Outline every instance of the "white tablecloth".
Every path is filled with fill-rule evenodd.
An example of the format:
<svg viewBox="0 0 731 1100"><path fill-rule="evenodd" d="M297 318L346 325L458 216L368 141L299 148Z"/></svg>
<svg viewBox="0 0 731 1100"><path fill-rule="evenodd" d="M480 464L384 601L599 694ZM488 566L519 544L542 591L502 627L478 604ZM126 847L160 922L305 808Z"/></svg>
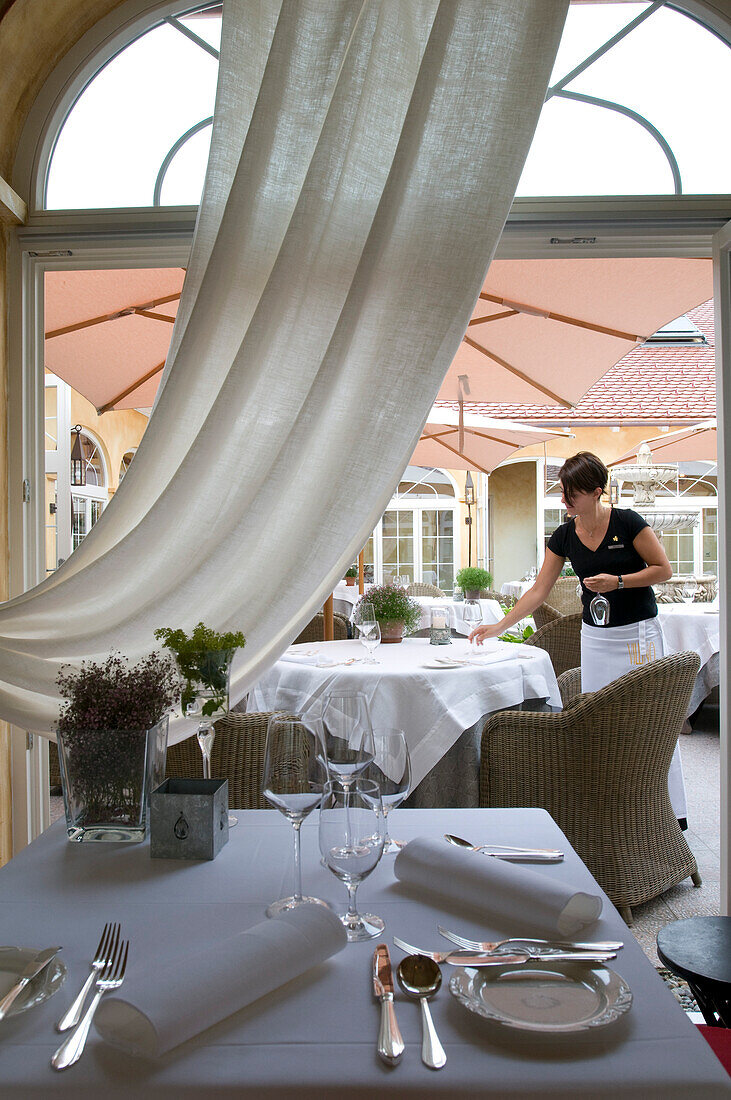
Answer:
<svg viewBox="0 0 731 1100"><path fill-rule="evenodd" d="M413 787L417 785L463 733L487 713L518 705L525 699L547 699L552 706L561 706L557 682L548 654L538 648L509 643L498 643L499 653L508 655L510 659L478 667L428 668L424 666L439 657L468 656L468 642L455 640L450 646L431 646L428 639L407 638L399 644L379 645L376 655L381 664L372 666L358 663L346 667L322 668L280 660L253 686L248 699L248 711L282 710L299 713L314 706L335 687L363 691L369 700L373 726L404 728L411 757ZM356 640L292 646L290 652L317 652L335 660L364 657L364 650Z"/></svg>
<svg viewBox="0 0 731 1100"><path fill-rule="evenodd" d="M48 1062L60 1039L53 1026L82 983L105 920L118 920L130 942L130 962L155 968L164 982L166 961L196 951L214 937L228 937L261 921L266 904L291 889L292 828L275 810L238 812L239 823L215 861L183 862L150 859L148 845L70 844L60 821L0 871L0 922L3 943L37 947L60 943L69 974L61 991L41 1006L2 1022L0 1076L2 1095L20 1100L131 1100L256 1100L263 1096L280 1100L369 1100L380 1095L525 1100L617 1100L708 1100L730 1095L726 1072L670 994L609 902L586 938L621 939L627 944L610 966L628 982L634 995L633 1009L615 1027L540 1049L529 1039L512 1045L458 1005L448 991L449 967L443 967L443 987L430 1006L448 1058L438 1074L421 1065L419 1008L396 989L396 1009L407 1052L396 1069L383 1065L375 1051L380 1009L372 994L371 963L375 941L349 945L331 960L231 1016L157 1062L132 1059L104 1043L93 1029L82 1061L64 1073L53 1072ZM540 872L581 889L596 890L593 879L544 810L393 811L391 834L403 839L452 832L481 841L559 847L567 853L565 861ZM445 945L435 930L438 922L470 935L496 939L523 931L515 925L503 928L455 902L425 898L396 884L392 857L385 857L359 890L358 905L386 919L385 943L397 935L426 948ZM316 812L301 828L304 890L344 907L346 889L319 862ZM394 964L403 956L392 947Z"/></svg>
<svg viewBox="0 0 731 1100"><path fill-rule="evenodd" d="M534 580L523 580L519 581L512 581L504 582L501 586L501 593L518 599L534 584Z"/></svg>
<svg viewBox="0 0 731 1100"><path fill-rule="evenodd" d="M419 630L429 629L431 625L431 607L443 609L448 616L450 629L464 636L468 636L474 627L465 623L464 618L464 601L456 602L447 597L439 597L420 596L414 597L423 609ZM482 625L498 623L504 615L498 600L486 599L480 599L480 603L482 611Z"/></svg>
<svg viewBox="0 0 731 1100"><path fill-rule="evenodd" d="M666 645L666 653L671 653L692 650L699 654L702 667L719 651L719 610L711 610L708 604L658 604L658 614Z"/></svg>
<svg viewBox="0 0 731 1100"><path fill-rule="evenodd" d="M347 585L344 580L337 583L333 591L333 610L341 614L350 619L354 607L360 598L360 594L357 579L355 585ZM366 589L371 586L365 585Z"/></svg>

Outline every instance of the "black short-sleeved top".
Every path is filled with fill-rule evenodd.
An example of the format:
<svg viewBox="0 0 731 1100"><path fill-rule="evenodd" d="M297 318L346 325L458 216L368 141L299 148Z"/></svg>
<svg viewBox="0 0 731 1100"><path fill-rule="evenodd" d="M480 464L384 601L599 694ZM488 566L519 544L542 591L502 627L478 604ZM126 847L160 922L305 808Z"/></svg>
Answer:
<svg viewBox="0 0 731 1100"><path fill-rule="evenodd" d="M646 567L646 563L635 549L633 543L638 533L650 525L634 510L612 507L607 532L596 551L592 551L581 542L575 530L575 522L573 517L562 524L553 532L547 547L557 555L569 559L572 567L580 580L603 573L619 576L635 573ZM627 625L657 616L657 606L653 589L649 587L625 589L603 593L610 605L608 627ZM582 585L583 622L596 626L589 610L590 603L596 594Z"/></svg>

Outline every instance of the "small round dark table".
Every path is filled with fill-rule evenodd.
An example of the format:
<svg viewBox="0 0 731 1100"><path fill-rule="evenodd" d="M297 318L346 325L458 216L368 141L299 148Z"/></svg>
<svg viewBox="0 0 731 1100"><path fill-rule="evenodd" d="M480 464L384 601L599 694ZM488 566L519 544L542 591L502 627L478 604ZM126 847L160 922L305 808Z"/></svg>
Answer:
<svg viewBox="0 0 731 1100"><path fill-rule="evenodd" d="M707 1024L731 1028L731 917L699 916L675 922L660 930L657 937L658 956L663 964L674 973L687 981Z"/></svg>

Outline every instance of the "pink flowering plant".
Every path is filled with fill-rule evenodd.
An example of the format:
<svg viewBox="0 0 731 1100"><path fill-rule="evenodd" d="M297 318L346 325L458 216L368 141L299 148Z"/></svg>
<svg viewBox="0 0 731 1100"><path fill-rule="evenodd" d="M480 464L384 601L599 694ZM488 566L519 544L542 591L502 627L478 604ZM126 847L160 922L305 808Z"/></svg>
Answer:
<svg viewBox="0 0 731 1100"><path fill-rule="evenodd" d="M382 585L374 585L361 597L356 606L356 613L365 604L372 604L376 620L380 623L393 622L403 622L406 635L419 629L421 618L421 607L417 600L409 596L406 589L402 587Z"/></svg>
<svg viewBox="0 0 731 1100"><path fill-rule="evenodd" d="M85 662L78 668L65 667L58 673L57 684L65 701L61 706L58 725L59 748L68 818L85 827L101 822L135 820L140 814L147 761L148 732L166 717L180 692L179 676L173 661L155 652L131 667L119 653L112 653L103 663ZM70 803L75 808L69 815Z"/></svg>

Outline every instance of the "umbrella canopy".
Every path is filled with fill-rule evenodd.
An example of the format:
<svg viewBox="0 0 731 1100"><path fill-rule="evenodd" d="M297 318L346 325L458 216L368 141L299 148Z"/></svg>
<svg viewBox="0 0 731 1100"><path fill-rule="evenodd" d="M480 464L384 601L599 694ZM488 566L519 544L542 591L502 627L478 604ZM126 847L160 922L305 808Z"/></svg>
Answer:
<svg viewBox="0 0 731 1100"><path fill-rule="evenodd" d="M566 439L567 433L549 429L538 429L507 420L491 418L476 414L463 414L463 442L460 447L460 431L459 414L455 411L440 407L433 407L411 460L411 464L456 469L466 469L489 473L501 462L517 450L559 436Z"/></svg>
<svg viewBox="0 0 731 1100"><path fill-rule="evenodd" d="M717 421L715 417L692 426L665 433L642 441L637 446L609 464L610 468L633 459L644 444L648 447L654 460L668 462L695 461L706 461L715 463L717 459Z"/></svg>
<svg viewBox="0 0 731 1100"><path fill-rule="evenodd" d="M712 296L712 260L666 258L561 258L557 259L499 260L492 263L465 335L438 394L441 400L555 404L571 408L612 365L667 323Z"/></svg>
<svg viewBox="0 0 731 1100"><path fill-rule="evenodd" d="M168 351L185 272L179 268L151 269L52 271L45 274L45 366L90 401L100 413L114 409L147 408L153 404Z"/></svg>

